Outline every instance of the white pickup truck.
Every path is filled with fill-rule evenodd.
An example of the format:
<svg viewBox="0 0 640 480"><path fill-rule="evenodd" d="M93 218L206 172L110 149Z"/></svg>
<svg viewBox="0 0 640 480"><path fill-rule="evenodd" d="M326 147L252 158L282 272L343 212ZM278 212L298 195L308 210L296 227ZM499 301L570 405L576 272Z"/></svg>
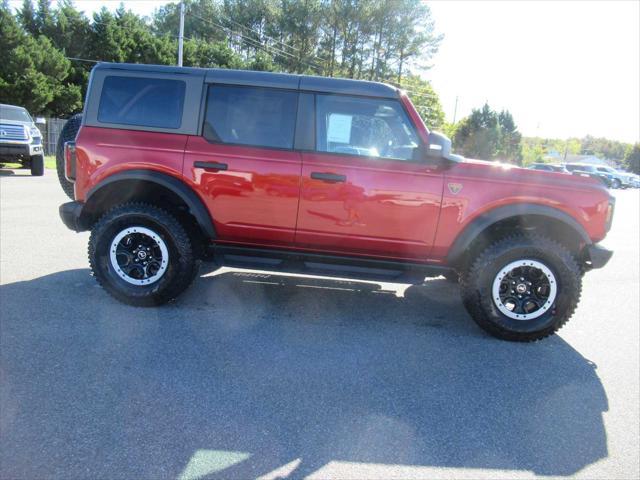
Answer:
<svg viewBox="0 0 640 480"><path fill-rule="evenodd" d="M31 174L35 176L42 176L44 172L44 154L42 142L42 135L27 110L22 107L4 104L0 104L0 163L19 163L31 170Z"/></svg>

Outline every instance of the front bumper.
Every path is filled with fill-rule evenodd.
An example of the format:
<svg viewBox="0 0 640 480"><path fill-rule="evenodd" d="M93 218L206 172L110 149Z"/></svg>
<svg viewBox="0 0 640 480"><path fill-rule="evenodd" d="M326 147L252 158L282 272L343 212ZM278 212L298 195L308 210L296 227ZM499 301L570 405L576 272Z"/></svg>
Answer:
<svg viewBox="0 0 640 480"><path fill-rule="evenodd" d="M4 157L21 158L27 158L35 155L39 155L43 154L43 149L42 144L36 145L24 143L0 143L0 156Z"/></svg>
<svg viewBox="0 0 640 480"><path fill-rule="evenodd" d="M79 232L86 230L83 225L82 220L82 210L84 206L84 202L75 201L60 204L59 210L59 214L65 226L74 231Z"/></svg>
<svg viewBox="0 0 640 480"><path fill-rule="evenodd" d="M597 244L592 244L585 247L584 256L585 263L589 269L601 268L605 266L613 255L613 251L607 249Z"/></svg>

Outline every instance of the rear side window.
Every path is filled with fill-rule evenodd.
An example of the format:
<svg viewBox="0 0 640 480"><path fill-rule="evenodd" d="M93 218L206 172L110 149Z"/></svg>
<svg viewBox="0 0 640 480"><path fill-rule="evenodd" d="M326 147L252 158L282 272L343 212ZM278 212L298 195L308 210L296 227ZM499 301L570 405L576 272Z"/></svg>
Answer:
<svg viewBox="0 0 640 480"><path fill-rule="evenodd" d="M209 87L206 114L203 132L204 137L213 142L258 146L287 149L293 148L298 93L292 91L264 88L224 86L215 85Z"/></svg>
<svg viewBox="0 0 640 480"><path fill-rule="evenodd" d="M107 76L104 80L101 95L98 114L98 121L102 123L108 123L174 129L180 129L186 88L185 82L177 80L118 76Z"/></svg>

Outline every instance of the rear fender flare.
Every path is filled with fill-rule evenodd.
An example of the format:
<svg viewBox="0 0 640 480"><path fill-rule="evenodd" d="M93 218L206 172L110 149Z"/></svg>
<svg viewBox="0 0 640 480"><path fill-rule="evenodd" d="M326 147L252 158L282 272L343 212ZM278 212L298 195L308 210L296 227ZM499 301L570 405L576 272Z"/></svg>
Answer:
<svg viewBox="0 0 640 480"><path fill-rule="evenodd" d="M92 197L106 187L120 181L137 181L154 183L169 190L180 198L187 206L205 235L211 239L216 239L216 233L213 221L206 206L201 199L192 188L179 179L167 174L151 170L143 170L129 170L117 173L110 176L90 189L86 196L85 205L90 204Z"/></svg>

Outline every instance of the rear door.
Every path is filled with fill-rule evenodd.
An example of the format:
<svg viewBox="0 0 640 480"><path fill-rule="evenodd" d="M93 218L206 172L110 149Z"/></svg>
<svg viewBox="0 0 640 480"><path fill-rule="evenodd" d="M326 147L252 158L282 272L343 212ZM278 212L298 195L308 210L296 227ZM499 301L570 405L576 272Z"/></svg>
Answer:
<svg viewBox="0 0 640 480"><path fill-rule="evenodd" d="M289 89L212 84L208 87L202 135L189 137L185 153L184 176L191 181L204 200L213 218L219 241L250 243L261 245L289 245L293 244L300 188L301 154L293 150L298 94L297 90Z"/></svg>
<svg viewBox="0 0 640 480"><path fill-rule="evenodd" d="M433 243L442 196L443 176L442 170L419 156L421 139L399 100L339 95L315 94L315 151L303 152L302 187L296 235L296 245L340 253L351 253L398 258L427 258Z"/></svg>

